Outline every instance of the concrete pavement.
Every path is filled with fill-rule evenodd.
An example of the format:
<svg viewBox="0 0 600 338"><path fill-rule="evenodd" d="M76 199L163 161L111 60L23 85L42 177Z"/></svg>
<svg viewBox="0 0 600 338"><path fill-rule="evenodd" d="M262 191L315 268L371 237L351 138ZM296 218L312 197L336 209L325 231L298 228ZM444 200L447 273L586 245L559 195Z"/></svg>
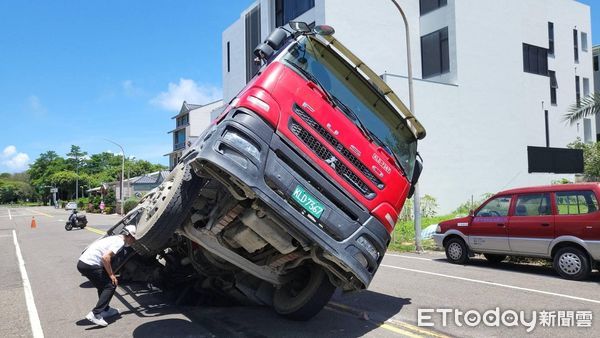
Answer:
<svg viewBox="0 0 600 338"><path fill-rule="evenodd" d="M531 335L594 336L600 314L600 297L596 297L600 275L596 272L588 282L575 282L559 279L550 268L504 263L494 268L478 258L465 267L446 263L442 253L418 255L408 254L387 254L369 290L347 295L336 295L327 308L309 322L292 322L277 316L271 309L262 307L183 307L169 304L162 295L142 285L126 285L119 287L112 305L121 309L122 315L112 321L108 327L100 329L82 319L96 301L96 293L74 267L82 250L102 232L118 221L119 216L89 215L89 230L64 231L64 224L69 212L47 208L26 208L12 209L0 208L0 267L4 273L0 277L0 293L2 322L0 336L32 336L12 238L8 236L14 228L18 237L44 334L48 337L81 336L238 336L276 336L280 337L305 336L370 336L377 337L400 336L502 336L526 334L526 325L487 327L482 323L474 328L448 317L444 326L440 313L430 313L434 327L416 327L418 310L439 309L477 310L481 313L492 309L524 311L529 320L534 311L567 311L592 311L591 327L545 327L538 323ZM33 215L39 226L35 229L30 229Z"/></svg>

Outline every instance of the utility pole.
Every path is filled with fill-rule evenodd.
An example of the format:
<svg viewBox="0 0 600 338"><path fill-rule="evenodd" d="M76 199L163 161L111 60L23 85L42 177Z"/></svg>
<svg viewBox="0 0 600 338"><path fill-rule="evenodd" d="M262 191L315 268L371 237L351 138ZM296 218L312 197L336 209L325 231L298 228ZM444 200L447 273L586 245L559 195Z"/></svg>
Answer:
<svg viewBox="0 0 600 338"><path fill-rule="evenodd" d="M120 214L123 215L124 211L124 201L123 197L124 197L123 193L124 183L124 167L125 155L124 148L119 144L111 140L107 139L104 139L107 141L116 145L121 149L122 155L122 161L120 183Z"/></svg>
<svg viewBox="0 0 600 338"><path fill-rule="evenodd" d="M408 78L409 100L409 108L412 114L415 113L413 85L412 62L411 56L410 37L409 26L408 21L404 12L396 0L391 0L400 13L405 25L405 29L407 52L407 68ZM421 241L421 224L420 201L420 195L418 183L415 186L413 197L414 207L414 219L415 241L416 252L423 252Z"/></svg>

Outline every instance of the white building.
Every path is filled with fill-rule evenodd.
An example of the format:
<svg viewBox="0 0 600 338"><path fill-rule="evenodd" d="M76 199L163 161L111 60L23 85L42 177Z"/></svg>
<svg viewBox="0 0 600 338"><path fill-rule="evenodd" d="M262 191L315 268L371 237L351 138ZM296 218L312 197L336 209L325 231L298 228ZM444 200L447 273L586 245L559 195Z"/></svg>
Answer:
<svg viewBox="0 0 600 338"><path fill-rule="evenodd" d="M513 187L550 183L559 177L574 178L570 175L528 174L527 146L545 146L546 109L551 147L564 147L578 137L588 142L595 141L596 125L588 118L572 126L565 124L562 117L579 96L585 95L593 90L593 76L590 7L573 0L523 0L515 1L479 0L398 0L409 20L415 90L415 114L427 129L427 137L420 143L419 150L424 159L424 171L421 177L421 193L435 196L440 206L439 212L449 212L472 197ZM252 61L252 49L278 25L293 20L332 25L336 30L336 37L365 62L389 84L408 106L406 47L404 24L399 13L390 0L259 0L242 13L239 19L222 33L224 101L228 102L245 84L255 70Z"/></svg>
<svg viewBox="0 0 600 338"><path fill-rule="evenodd" d="M186 148L190 146L193 142L211 123L216 117L215 113L216 109L220 108L223 104L223 100L219 100L204 105L190 104L184 101L181 108L180 112L171 118L176 122L175 128L167 133L172 133L173 147L173 151L164 155L169 157L169 165L171 169L175 166Z"/></svg>

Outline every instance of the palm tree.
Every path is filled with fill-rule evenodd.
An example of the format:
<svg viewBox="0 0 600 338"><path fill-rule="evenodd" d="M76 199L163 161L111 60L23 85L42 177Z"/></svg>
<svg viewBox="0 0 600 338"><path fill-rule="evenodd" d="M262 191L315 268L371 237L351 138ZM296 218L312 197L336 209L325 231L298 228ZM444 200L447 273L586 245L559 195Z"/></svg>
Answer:
<svg viewBox="0 0 600 338"><path fill-rule="evenodd" d="M569 108L568 113L564 115L564 121L569 123L571 125L584 118L592 116L600 113L600 92L596 92L581 99L578 103L574 104Z"/></svg>

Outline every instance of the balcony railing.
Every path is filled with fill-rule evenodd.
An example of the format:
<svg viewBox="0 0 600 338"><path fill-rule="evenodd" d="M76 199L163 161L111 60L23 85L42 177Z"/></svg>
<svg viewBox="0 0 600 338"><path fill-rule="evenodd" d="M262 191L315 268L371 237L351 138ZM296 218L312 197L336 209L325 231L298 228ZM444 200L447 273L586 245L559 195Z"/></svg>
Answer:
<svg viewBox="0 0 600 338"><path fill-rule="evenodd" d="M185 142L179 142L181 143L177 143L173 145L173 149L174 151L179 150L185 148Z"/></svg>

